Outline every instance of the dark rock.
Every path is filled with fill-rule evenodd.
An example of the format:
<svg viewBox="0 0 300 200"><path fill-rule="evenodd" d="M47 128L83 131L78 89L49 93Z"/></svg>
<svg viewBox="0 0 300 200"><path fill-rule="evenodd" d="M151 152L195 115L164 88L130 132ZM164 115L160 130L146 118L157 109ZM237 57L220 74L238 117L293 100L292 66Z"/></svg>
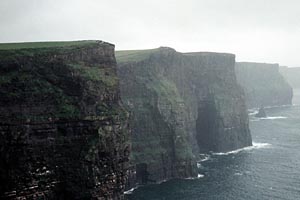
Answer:
<svg viewBox="0 0 300 200"><path fill-rule="evenodd" d="M0 52L0 143L0 199L122 199L126 177L125 171L129 154L127 114L120 103L118 80L116 76L116 63L114 55L114 46L105 42L91 41L82 45L2 50Z"/></svg>
<svg viewBox="0 0 300 200"><path fill-rule="evenodd" d="M138 183L147 180L158 182L172 178L182 178L196 175L196 162L198 153L213 151L219 152L228 151L252 145L248 122L248 117L242 90L237 84L234 70L235 56L231 54L211 53L191 53L185 54L177 52L173 49L164 47L157 49L138 51L122 51L116 52L121 88L121 97L124 104L131 111L132 137L132 149L131 162L133 167L131 171L136 167L136 176L130 176L136 178Z"/></svg>
<svg viewBox="0 0 300 200"><path fill-rule="evenodd" d="M255 116L255 117L259 118L263 118L267 117L266 113L263 107L261 107L258 112Z"/></svg>

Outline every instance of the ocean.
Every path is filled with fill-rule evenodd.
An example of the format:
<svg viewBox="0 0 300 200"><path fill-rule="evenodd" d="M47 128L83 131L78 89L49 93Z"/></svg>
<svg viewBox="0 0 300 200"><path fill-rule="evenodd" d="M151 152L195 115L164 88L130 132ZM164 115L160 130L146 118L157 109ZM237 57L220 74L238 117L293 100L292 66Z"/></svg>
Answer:
<svg viewBox="0 0 300 200"><path fill-rule="evenodd" d="M293 106L286 106L266 108L267 118L259 119L254 117L255 110L249 115L250 119L250 128L253 140L253 147L249 147L235 151L227 152L214 153L203 155L204 159L198 162L198 168L199 171L198 178L190 179L178 179L156 184L139 187L126 195L129 200L223 200L300 200L300 90L294 90Z"/></svg>

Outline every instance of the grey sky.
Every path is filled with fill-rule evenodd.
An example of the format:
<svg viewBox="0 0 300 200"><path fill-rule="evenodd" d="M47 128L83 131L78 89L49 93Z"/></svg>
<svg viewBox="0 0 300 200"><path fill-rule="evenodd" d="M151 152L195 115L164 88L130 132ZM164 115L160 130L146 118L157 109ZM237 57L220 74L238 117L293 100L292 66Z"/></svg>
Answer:
<svg viewBox="0 0 300 200"><path fill-rule="evenodd" d="M114 43L117 49L134 49L155 48L161 46L170 46L181 52L194 51L212 51L236 53L238 61L252 61L278 63L292 67L300 65L300 0L294 0L0 0L0 42L7 42L91 39L98 39Z"/></svg>

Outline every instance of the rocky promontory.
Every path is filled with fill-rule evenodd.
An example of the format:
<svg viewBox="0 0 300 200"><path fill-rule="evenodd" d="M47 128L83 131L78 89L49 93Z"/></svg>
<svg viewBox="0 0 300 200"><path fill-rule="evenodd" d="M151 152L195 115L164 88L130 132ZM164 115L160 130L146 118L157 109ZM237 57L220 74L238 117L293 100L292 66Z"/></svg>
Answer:
<svg viewBox="0 0 300 200"><path fill-rule="evenodd" d="M240 85L244 88L246 100L248 108L258 108L262 106L273 106L288 105L292 103L293 91L292 87L288 83L280 73L278 64L257 63L245 62L237 62L236 65L236 69L237 79Z"/></svg>
<svg viewBox="0 0 300 200"><path fill-rule="evenodd" d="M60 42L5 44L0 44L0 176L0 199L118 199L122 198L126 176L124 172L128 161L129 152L128 137L128 114L123 108L120 102L119 83L116 74L116 62L114 54L114 45L100 41L80 41L76 42Z"/></svg>
<svg viewBox="0 0 300 200"><path fill-rule="evenodd" d="M280 66L279 71L280 69L280 72L290 85L295 89L300 89L300 78L299 80L300 74L300 67L292 67Z"/></svg>
<svg viewBox="0 0 300 200"><path fill-rule="evenodd" d="M219 152L228 151L252 145L248 122L248 118L243 91L237 83L234 70L235 60L235 55L231 54L202 52L196 53L180 53L171 48L163 47L156 49L144 50L116 51L121 89L121 98L125 106L131 113L132 139L132 151L130 162L132 167L129 184L142 184L154 182L158 182L172 178L181 178L195 175L196 161L199 153L212 151Z"/></svg>

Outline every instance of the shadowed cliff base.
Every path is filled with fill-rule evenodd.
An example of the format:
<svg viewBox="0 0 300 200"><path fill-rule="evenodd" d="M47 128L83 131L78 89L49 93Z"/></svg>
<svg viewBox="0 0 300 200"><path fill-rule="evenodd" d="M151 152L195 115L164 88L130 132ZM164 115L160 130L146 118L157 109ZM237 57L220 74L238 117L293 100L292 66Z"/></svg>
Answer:
<svg viewBox="0 0 300 200"><path fill-rule="evenodd" d="M180 53L171 48L163 47L156 49L142 50L116 51L121 89L121 98L127 109L131 111L132 137L132 152L131 157L132 171L132 179L137 178L137 184L143 184L147 178L152 182L158 182L172 178L182 178L196 175L196 161L199 153L211 151L224 152L252 145L248 122L248 117L242 89L237 84L234 68L235 62L235 55L231 54L203 52L193 53ZM134 173L134 168L141 165L145 166L142 174ZM131 184L135 182L128 180Z"/></svg>

